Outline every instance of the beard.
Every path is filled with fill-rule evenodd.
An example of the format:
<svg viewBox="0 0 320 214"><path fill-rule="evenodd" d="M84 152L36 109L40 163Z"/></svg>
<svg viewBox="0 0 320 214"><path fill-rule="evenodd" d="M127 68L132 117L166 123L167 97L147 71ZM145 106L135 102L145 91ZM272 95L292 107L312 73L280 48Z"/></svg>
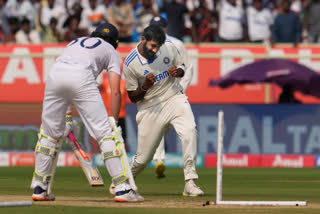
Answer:
<svg viewBox="0 0 320 214"><path fill-rule="evenodd" d="M150 50L146 47L146 43L144 44L143 45L143 51L145 58L149 60L153 60L155 56L155 53L151 50Z"/></svg>

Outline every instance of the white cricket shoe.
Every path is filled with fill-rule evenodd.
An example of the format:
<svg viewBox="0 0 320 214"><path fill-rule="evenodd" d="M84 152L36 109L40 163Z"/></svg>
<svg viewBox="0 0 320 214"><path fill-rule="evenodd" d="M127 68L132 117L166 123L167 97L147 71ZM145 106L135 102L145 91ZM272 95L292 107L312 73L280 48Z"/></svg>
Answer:
<svg viewBox="0 0 320 214"><path fill-rule="evenodd" d="M144 200L144 199L139 193L134 191L131 188L131 190L116 192L116 196L114 197L114 201L119 202L143 202Z"/></svg>
<svg viewBox="0 0 320 214"><path fill-rule="evenodd" d="M109 187L109 191L111 195L115 195L116 194L115 191L115 185L111 182L111 183Z"/></svg>
<svg viewBox="0 0 320 214"><path fill-rule="evenodd" d="M184 190L183 195L184 196L200 196L204 195L204 192L193 182L195 181L191 179L187 181L186 181Z"/></svg>
<svg viewBox="0 0 320 214"><path fill-rule="evenodd" d="M48 195L46 190L43 190L40 186L36 186L38 187L35 187L34 192L32 196L32 199L35 201L53 201L55 200L55 196L52 194L50 194Z"/></svg>
<svg viewBox="0 0 320 214"><path fill-rule="evenodd" d="M157 162L155 170L155 176L160 179L160 178L164 178L165 176L164 172L165 170L165 166L163 162L162 161L158 161L160 162Z"/></svg>

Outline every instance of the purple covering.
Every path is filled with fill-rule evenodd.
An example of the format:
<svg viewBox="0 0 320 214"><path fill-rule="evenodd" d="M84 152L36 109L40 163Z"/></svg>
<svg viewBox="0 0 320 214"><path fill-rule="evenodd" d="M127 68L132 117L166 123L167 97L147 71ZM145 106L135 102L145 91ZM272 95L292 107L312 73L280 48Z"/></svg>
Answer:
<svg viewBox="0 0 320 214"><path fill-rule="evenodd" d="M228 74L220 78L215 80L211 79L209 83L212 87L218 86L222 88L226 88L231 86L234 84L259 83L275 83L281 87L285 85L290 85L294 91L299 91L305 94L314 95L312 96L320 97L320 75L316 72L309 68L305 66L292 61L287 60L283 59L267 59L251 63L240 67L234 70Z"/></svg>

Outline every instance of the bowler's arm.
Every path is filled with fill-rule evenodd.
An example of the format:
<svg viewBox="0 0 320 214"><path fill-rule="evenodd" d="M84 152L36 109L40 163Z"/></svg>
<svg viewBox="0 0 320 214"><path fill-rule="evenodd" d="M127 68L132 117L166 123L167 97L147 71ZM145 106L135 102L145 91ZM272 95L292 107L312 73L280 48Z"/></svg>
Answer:
<svg viewBox="0 0 320 214"><path fill-rule="evenodd" d="M129 98L130 98L131 102L135 103L143 99L147 91L148 90L152 87L155 81L155 77L153 73L148 73L146 76L145 80L141 87L137 87L136 90L132 91L129 91L127 90Z"/></svg>

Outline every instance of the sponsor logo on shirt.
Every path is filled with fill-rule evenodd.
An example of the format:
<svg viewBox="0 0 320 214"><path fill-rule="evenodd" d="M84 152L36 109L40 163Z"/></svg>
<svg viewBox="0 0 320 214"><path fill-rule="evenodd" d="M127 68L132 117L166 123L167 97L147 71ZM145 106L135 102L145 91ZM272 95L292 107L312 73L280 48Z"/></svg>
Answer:
<svg viewBox="0 0 320 214"><path fill-rule="evenodd" d="M161 73L157 75L156 76L156 82L157 82L169 76L168 71L165 71Z"/></svg>
<svg viewBox="0 0 320 214"><path fill-rule="evenodd" d="M165 64L169 64L170 63L170 59L168 57L164 57L163 60L163 61Z"/></svg>

